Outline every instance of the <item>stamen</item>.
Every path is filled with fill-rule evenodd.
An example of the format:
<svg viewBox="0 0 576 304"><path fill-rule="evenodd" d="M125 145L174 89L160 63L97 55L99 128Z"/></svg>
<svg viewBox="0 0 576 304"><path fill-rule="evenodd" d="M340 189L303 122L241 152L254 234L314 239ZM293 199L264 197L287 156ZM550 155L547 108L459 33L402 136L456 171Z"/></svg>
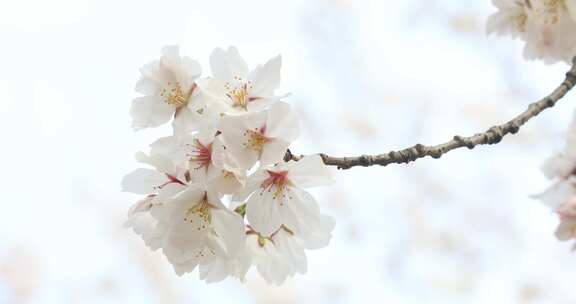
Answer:
<svg viewBox="0 0 576 304"><path fill-rule="evenodd" d="M193 85L188 92L184 92L179 82L171 83L173 82L168 82L167 85L168 87L163 89L159 96L164 97L164 100L167 104L172 105L178 108L185 106L188 103L190 95L191 95L196 85Z"/></svg>
<svg viewBox="0 0 576 304"><path fill-rule="evenodd" d="M211 211L212 205L208 202L206 192L201 201L190 209L186 210L184 220L185 221L195 225L197 230L199 231L207 229L212 219L210 209Z"/></svg>
<svg viewBox="0 0 576 304"><path fill-rule="evenodd" d="M190 160L198 164L199 165L196 169L202 168L203 167L207 169L211 162L212 147L212 143L204 145L197 139L194 140L193 148Z"/></svg>
<svg viewBox="0 0 576 304"><path fill-rule="evenodd" d="M246 137L246 141L242 145L247 148L258 152L259 156L261 156L264 146L271 140L264 135L266 128L262 127L263 128L256 128L253 130L245 130L242 136Z"/></svg>
<svg viewBox="0 0 576 304"><path fill-rule="evenodd" d="M231 179L235 177L235 174L233 172L225 170L222 170L222 172L224 179Z"/></svg>
<svg viewBox="0 0 576 304"><path fill-rule="evenodd" d="M568 9L566 7L565 1L567 0L543 0L547 18L545 19L547 23L553 25L559 22L560 18L560 10L564 9L564 10Z"/></svg>
<svg viewBox="0 0 576 304"><path fill-rule="evenodd" d="M270 191L274 190L273 199L282 198L286 198L286 195L289 191L289 187L291 184L287 176L289 171L281 171L277 172L269 170L267 170L269 177L260 185L263 190L267 189L269 193ZM281 207L285 202L281 199L280 203ZM289 196L290 199L293 198Z"/></svg>
<svg viewBox="0 0 576 304"><path fill-rule="evenodd" d="M244 81L242 77L234 76L234 80L236 83L236 85L231 85L228 81L225 85L225 89L227 90L227 96L231 99L233 107L242 109L247 110L248 103L252 101L257 99L257 97L251 97L250 92L253 87L251 81Z"/></svg>

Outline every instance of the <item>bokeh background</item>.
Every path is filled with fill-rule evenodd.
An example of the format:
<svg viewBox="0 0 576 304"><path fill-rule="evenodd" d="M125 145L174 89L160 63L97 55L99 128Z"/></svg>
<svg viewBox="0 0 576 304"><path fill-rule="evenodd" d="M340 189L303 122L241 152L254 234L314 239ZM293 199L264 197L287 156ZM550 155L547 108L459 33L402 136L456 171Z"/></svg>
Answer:
<svg viewBox="0 0 576 304"><path fill-rule="evenodd" d="M575 303L576 255L570 252L570 244L557 242L553 235L557 220L550 210L529 197L549 185L538 169L545 158L561 147L576 98L573 94L496 146L456 150L437 160L426 158L411 164L337 171L337 185L314 191L324 211L338 219L330 247L309 253L309 272L278 287L269 286L253 272L245 284L232 280L206 286L195 274L178 277L160 253L149 251L135 235L121 227L126 211L137 196L120 192L119 183L124 174L139 166L132 156L158 137L169 134L169 128L132 132L128 111L141 65L158 57L162 45L179 44L183 53L199 59L209 74L207 59L213 47L235 45L252 66L279 53L283 54L282 91L293 93L289 100L303 116L303 135L292 147L299 153L323 152L337 156L384 152L420 142L427 144L442 142L457 134L472 134L513 117L530 103L549 93L562 80L567 64L551 66L522 60L520 42L485 36L485 18L494 11L489 1L431 0L354 0L226 1L0 0L0 303L507 303Z"/></svg>

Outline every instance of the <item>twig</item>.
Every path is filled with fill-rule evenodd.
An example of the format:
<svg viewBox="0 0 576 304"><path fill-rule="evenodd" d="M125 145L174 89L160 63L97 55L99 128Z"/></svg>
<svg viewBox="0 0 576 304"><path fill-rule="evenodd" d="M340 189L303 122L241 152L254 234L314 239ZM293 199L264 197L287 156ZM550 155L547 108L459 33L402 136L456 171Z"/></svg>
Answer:
<svg viewBox="0 0 576 304"><path fill-rule="evenodd" d="M366 167L376 165L385 166L392 163L408 163L427 156L435 158L439 158L444 154L452 150L463 147L471 149L478 145L493 144L500 142L505 135L517 133L522 125L532 118L538 115L546 109L552 107L570 91L576 84L576 57L575 57L571 68L566 74L565 80L550 94L539 101L530 104L526 110L522 113L506 123L494 126L490 128L485 132L466 137L457 135L447 142L433 146L428 146L420 144L404 149L376 155L363 155L355 157L333 157L322 153L318 154L322 157L324 164L331 166L336 166L340 169L348 169L357 166L361 166ZM285 160L299 160L302 156L293 155L289 149L285 156Z"/></svg>

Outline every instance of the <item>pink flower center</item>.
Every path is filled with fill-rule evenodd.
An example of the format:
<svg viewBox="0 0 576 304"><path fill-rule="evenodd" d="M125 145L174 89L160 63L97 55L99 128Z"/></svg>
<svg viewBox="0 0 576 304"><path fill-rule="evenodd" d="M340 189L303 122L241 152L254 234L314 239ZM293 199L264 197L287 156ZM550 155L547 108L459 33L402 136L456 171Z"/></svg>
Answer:
<svg viewBox="0 0 576 304"><path fill-rule="evenodd" d="M288 178L288 171L282 171L274 172L276 171L267 170L266 172L270 175L261 185L261 189L268 189L268 191L274 191L273 198L275 199L279 197L284 197L286 192L287 192L290 185L290 181Z"/></svg>
<svg viewBox="0 0 576 304"><path fill-rule="evenodd" d="M246 139L242 146L255 151L261 156L264 147L271 139L265 136L266 126L260 128L256 128L253 130L245 130L243 135Z"/></svg>
<svg viewBox="0 0 576 304"><path fill-rule="evenodd" d="M211 162L212 150L212 143L206 145L202 144L197 138L194 141L191 160L192 161L198 164L198 166L196 169L202 168L203 167L207 169Z"/></svg>

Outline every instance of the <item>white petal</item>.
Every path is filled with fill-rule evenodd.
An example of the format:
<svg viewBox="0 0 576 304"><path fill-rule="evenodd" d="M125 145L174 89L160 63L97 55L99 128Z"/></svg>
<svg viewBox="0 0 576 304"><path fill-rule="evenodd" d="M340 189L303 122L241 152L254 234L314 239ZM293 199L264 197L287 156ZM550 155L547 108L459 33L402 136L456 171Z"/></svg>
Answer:
<svg viewBox="0 0 576 304"><path fill-rule="evenodd" d="M300 233L307 233L310 231L315 229L314 225L318 224L318 219L320 214L318 205L312 195L305 191L294 187L291 187L285 197L277 199L285 200L279 209L281 214L284 225L290 229Z"/></svg>
<svg viewBox="0 0 576 304"><path fill-rule="evenodd" d="M546 177L550 179L559 178L564 178L570 175L574 169L576 165L576 158L570 157L560 153L559 153L546 160L542 166L542 171Z"/></svg>
<svg viewBox="0 0 576 304"><path fill-rule="evenodd" d="M176 171L174 165L170 159L162 155L151 155L149 156L142 152L138 152L135 156L136 160L143 163L153 166L157 171L168 174L175 175Z"/></svg>
<svg viewBox="0 0 576 304"><path fill-rule="evenodd" d="M228 276L229 272L228 268L227 261L223 259L217 259L211 263L203 265L200 265L199 270L199 275L200 279L205 281L207 283L211 283L218 282L224 280Z"/></svg>
<svg viewBox="0 0 576 304"><path fill-rule="evenodd" d="M255 191L261 188L262 184L268 176L265 170L258 170L249 177L243 190L243 191L234 196L233 199L235 201L244 201L251 194Z"/></svg>
<svg viewBox="0 0 576 304"><path fill-rule="evenodd" d="M197 78L201 75L202 70L201 66L197 61L185 56L181 58L181 69L184 73L183 78L180 80L187 86L191 84L190 82Z"/></svg>
<svg viewBox="0 0 576 304"><path fill-rule="evenodd" d="M156 201L163 203L173 198L178 194L183 191L186 190L186 186L179 183L169 183L167 184L162 186L155 197Z"/></svg>
<svg viewBox="0 0 576 304"><path fill-rule="evenodd" d="M295 239L291 234L282 229L273 237L276 246L281 254L287 259L287 261L296 272L303 274L307 271L307 261L304 249Z"/></svg>
<svg viewBox="0 0 576 304"><path fill-rule="evenodd" d="M277 139L273 139L265 144L263 150L262 154L259 159L262 166L265 166L277 163L282 161L289 146L289 143L283 140Z"/></svg>
<svg viewBox="0 0 576 304"><path fill-rule="evenodd" d="M262 247L258 242L258 237L254 235L249 235L247 238L247 247L252 257L252 260L261 276L269 283L278 285L282 284L291 273L290 268L285 258L278 251L272 242L267 239Z"/></svg>
<svg viewBox="0 0 576 304"><path fill-rule="evenodd" d="M240 167L244 169L250 169L256 162L258 158L258 152L245 146L247 142L249 134L245 132L248 130L253 130L264 126L265 122L265 113L257 113L255 114L249 114L241 116L227 116L222 118L220 126L222 141L234 156Z"/></svg>
<svg viewBox="0 0 576 304"><path fill-rule="evenodd" d="M215 48L210 57L210 63L213 76L224 81L231 81L235 75L237 76L245 78L248 72L248 66L239 54L235 47L229 47L227 52L220 48Z"/></svg>
<svg viewBox="0 0 576 304"><path fill-rule="evenodd" d="M161 90L161 86L159 84L155 79L147 77L142 76L137 83L135 87L136 91L145 95L156 95ZM156 64L156 70L157 68L157 61Z"/></svg>
<svg viewBox="0 0 576 304"><path fill-rule="evenodd" d="M566 241L571 239L575 237L574 233L574 229L576 226L576 222L573 220L561 220L555 232L555 235L559 241Z"/></svg>
<svg viewBox="0 0 576 304"><path fill-rule="evenodd" d="M238 215L237 213L221 209L212 209L212 227L219 238L223 240L228 259L238 254L241 247L245 241L245 231L243 218Z"/></svg>
<svg viewBox="0 0 576 304"><path fill-rule="evenodd" d="M155 97L151 96L145 96L141 97L138 97L133 100L130 112L133 120L132 123L133 128L137 130L150 127L156 127L169 121L174 113L174 107L167 104Z"/></svg>
<svg viewBox="0 0 576 304"><path fill-rule="evenodd" d="M163 47L161 51L163 63L170 66L176 66L180 64L180 62L179 47L175 45L170 45Z"/></svg>
<svg viewBox="0 0 576 304"><path fill-rule="evenodd" d="M573 21L576 22L576 0L566 0L565 2L569 13Z"/></svg>
<svg viewBox="0 0 576 304"><path fill-rule="evenodd" d="M158 139L151 144L150 145L151 151L150 149L150 154L154 154L165 155L165 156L170 157L179 150L180 147L177 144L176 137L174 136L169 136L167 137L162 137Z"/></svg>
<svg viewBox="0 0 576 304"><path fill-rule="evenodd" d="M259 97L247 103L247 111L250 113L254 113L262 111L266 109L269 105L273 105L281 99L281 97L271 96L267 96L269 97Z"/></svg>
<svg viewBox="0 0 576 304"><path fill-rule="evenodd" d="M300 130L299 120L296 113L288 103L282 102L276 102L270 108L266 125L266 135L270 137L281 139L289 143L295 140L299 136Z"/></svg>
<svg viewBox="0 0 576 304"><path fill-rule="evenodd" d="M268 236L280 228L282 220L278 205L273 198L274 194L269 191L262 190L253 194L248 200L246 208L246 216L250 224L256 231L265 236Z"/></svg>
<svg viewBox="0 0 576 304"><path fill-rule="evenodd" d="M573 179L569 179L567 180L563 180L555 183L549 188L542 193L533 196L533 198L539 199L546 205L550 207L555 210L563 204L569 201L576 193Z"/></svg>
<svg viewBox="0 0 576 304"><path fill-rule="evenodd" d="M298 161L291 161L285 165L289 172L288 176L291 182L296 185L304 188L328 185L334 183L334 178L330 168L323 163L322 158L318 155L305 156L305 157Z"/></svg>
<svg viewBox="0 0 576 304"><path fill-rule="evenodd" d="M199 263L195 260L190 260L180 263L171 262L172 265L175 272L178 276L181 276L187 273L192 273L198 264Z"/></svg>
<svg viewBox="0 0 576 304"><path fill-rule="evenodd" d="M198 112L192 111L186 107L182 107L177 110L177 113L174 118L173 125L174 133L177 138L179 137L186 136L193 132L201 129L202 116Z"/></svg>
<svg viewBox="0 0 576 304"><path fill-rule="evenodd" d="M158 186L159 186L166 182L167 180L166 176L162 173L151 169L139 168L126 175L122 181L122 191L130 192L138 194L149 194L154 193L159 190Z"/></svg>
<svg viewBox="0 0 576 304"><path fill-rule="evenodd" d="M253 89L251 93L252 96L267 96L272 95L273 91L279 87L280 83L281 55L272 58L267 62L263 65L258 65L254 71L250 73L249 77L253 84Z"/></svg>
<svg viewBox="0 0 576 304"><path fill-rule="evenodd" d="M304 233L301 237L304 242L305 248L310 249L317 249L325 247L328 245L331 238L331 233L335 226L335 222L333 218L325 215L321 215L316 224L312 225L315 229L311 229Z"/></svg>

